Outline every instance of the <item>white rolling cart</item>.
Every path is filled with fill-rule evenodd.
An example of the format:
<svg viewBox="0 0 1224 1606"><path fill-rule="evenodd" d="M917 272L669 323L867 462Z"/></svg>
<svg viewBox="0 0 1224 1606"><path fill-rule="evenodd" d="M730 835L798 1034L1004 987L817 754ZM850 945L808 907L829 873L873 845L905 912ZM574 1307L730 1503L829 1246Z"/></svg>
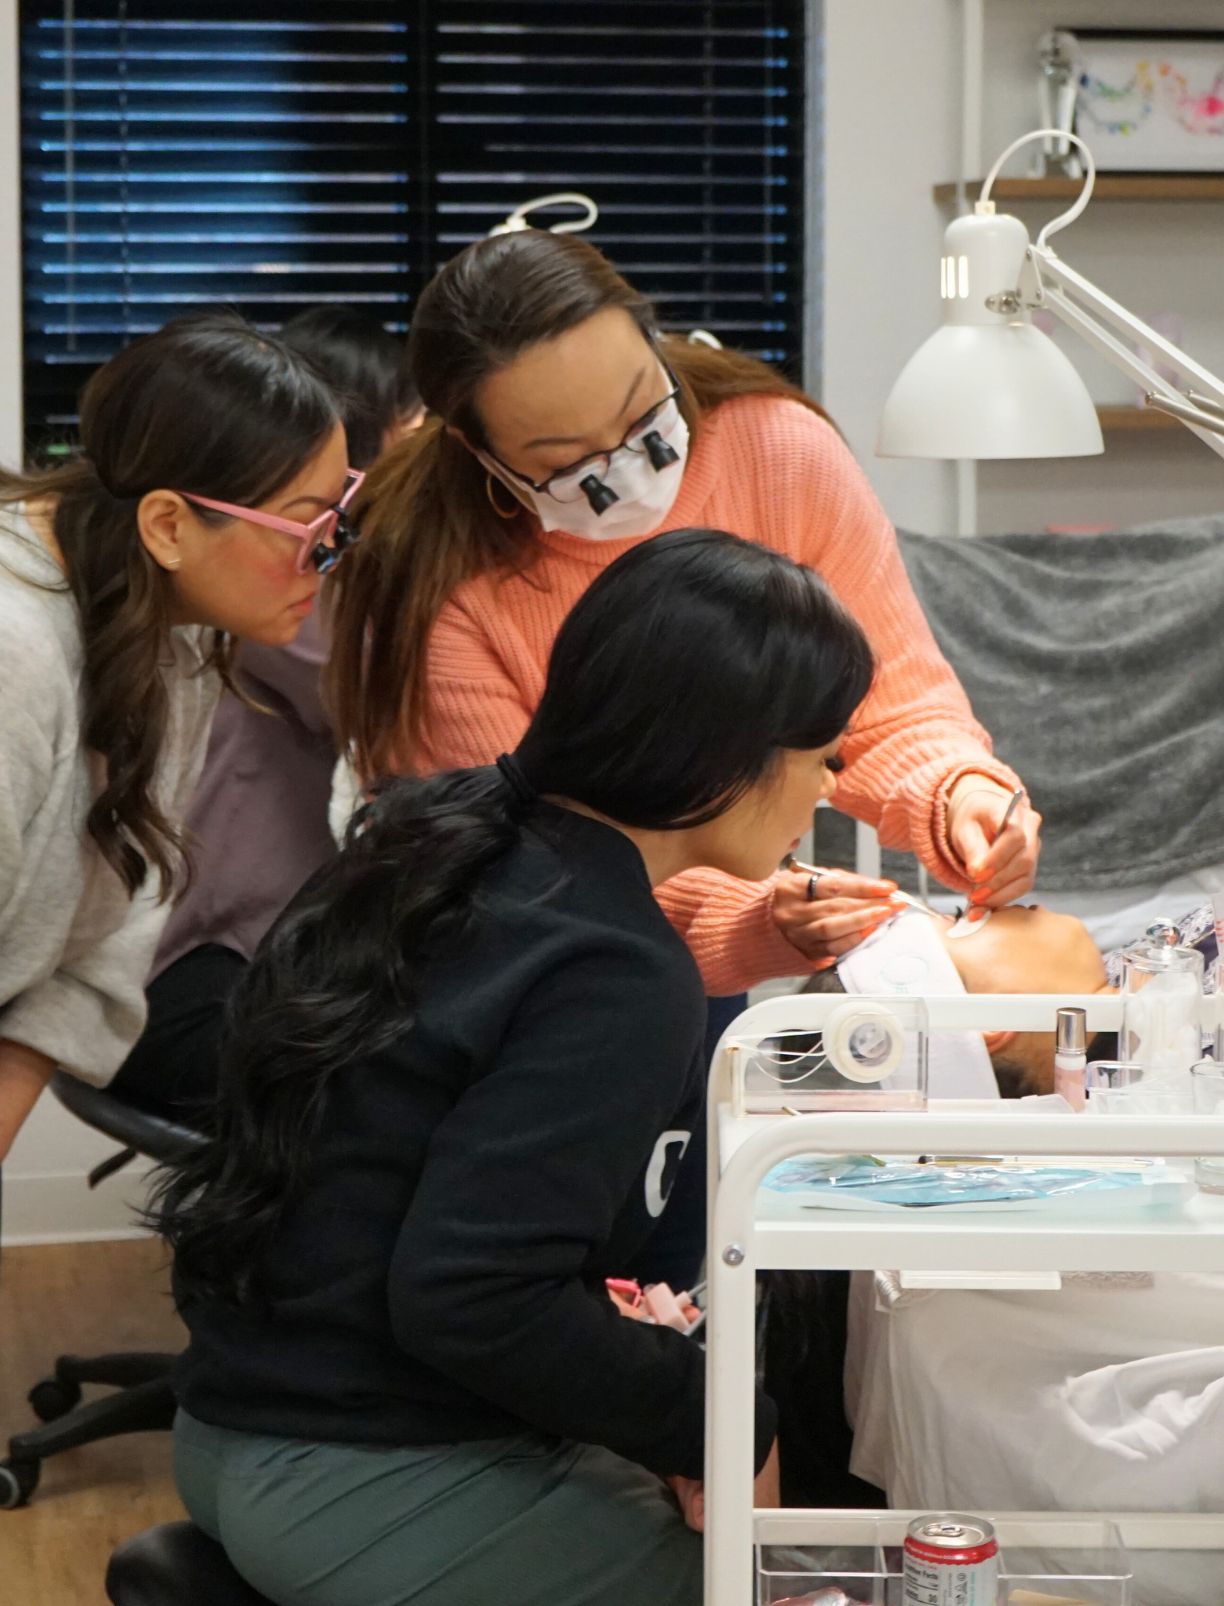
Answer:
<svg viewBox="0 0 1224 1606"><path fill-rule="evenodd" d="M925 1111L735 1114L729 1054L719 1045L710 1080L705 1587L706 1606L745 1606L754 1599L757 1546L853 1542L873 1523L887 1545L900 1542L909 1513L753 1511L755 1277L760 1270L893 1270L936 1285L942 1272L958 1287L1050 1287L1061 1271L1224 1271L1224 1199L1196 1193L1175 1209L1075 1211L1075 1206L1003 1214L951 1208L879 1213L804 1207L799 1196L759 1192L761 1180L777 1164L800 1154L880 1154L1137 1155L1181 1157L1224 1152L1224 1118L1019 1113L1016 1104L932 1100ZM1121 999L1097 997L964 996L924 998L931 1030L1052 1030L1054 1006L1074 1003L1086 1009L1090 1033L1118 1029ZM1224 1598L1224 1515L1110 1514L1129 1550L1220 1552L1221 1602ZM754 1033L819 1029L845 999L825 994L768 999L737 1017L723 1039ZM1009 1527L1017 1544L1076 1545L1101 1515L986 1513L997 1520L1005 1552Z"/></svg>

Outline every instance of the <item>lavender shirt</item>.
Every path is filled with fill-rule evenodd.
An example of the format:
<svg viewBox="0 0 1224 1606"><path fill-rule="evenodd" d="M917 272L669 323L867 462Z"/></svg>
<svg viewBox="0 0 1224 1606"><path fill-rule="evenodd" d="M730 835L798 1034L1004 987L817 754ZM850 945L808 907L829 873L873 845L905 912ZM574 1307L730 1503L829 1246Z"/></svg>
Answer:
<svg viewBox="0 0 1224 1606"><path fill-rule="evenodd" d="M322 627L312 614L289 647L271 647L244 642L238 657L238 676L251 695L272 714L252 710L227 693L218 707L202 772L187 815L192 844L193 882L165 927L151 973L154 978L184 955L205 944L222 944L250 960L262 936L304 881L336 850L326 819L336 748L321 702L320 677L327 650Z"/></svg>

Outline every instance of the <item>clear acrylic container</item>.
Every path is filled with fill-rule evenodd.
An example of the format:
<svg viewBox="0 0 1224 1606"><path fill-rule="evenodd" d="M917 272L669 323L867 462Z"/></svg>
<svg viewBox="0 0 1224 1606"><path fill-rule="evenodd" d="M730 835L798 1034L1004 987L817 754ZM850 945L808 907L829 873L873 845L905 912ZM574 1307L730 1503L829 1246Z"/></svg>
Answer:
<svg viewBox="0 0 1224 1606"><path fill-rule="evenodd" d="M1132 1063L1099 1061L1088 1063L1086 1075L1086 1112L1091 1115L1122 1114L1157 1115L1191 1114L1193 1106L1193 1090L1187 1078L1162 1078L1160 1073Z"/></svg>
<svg viewBox="0 0 1224 1606"><path fill-rule="evenodd" d="M902 1542L907 1519L881 1514L815 1519L809 1532L814 1543L758 1546L757 1606L782 1606L782 1602L815 1606L902 1606ZM1132 1565L1115 1524L1102 1517L1050 1520L1000 1519L996 1525L1000 1548L998 1606L1141 1606L1132 1593Z"/></svg>
<svg viewBox="0 0 1224 1606"><path fill-rule="evenodd" d="M1054 1528L1038 1519L1028 1522L1012 1519L999 1522L1000 1560L1000 1606L1054 1606L1054 1602L1083 1602L1085 1606L1133 1606L1133 1566L1116 1526L1106 1519L1087 1517Z"/></svg>
<svg viewBox="0 0 1224 1606"><path fill-rule="evenodd" d="M1192 1066L1191 1075L1194 1110L1196 1114L1214 1117L1224 1116L1224 1063L1213 1059L1205 1059ZM1224 1194L1224 1152L1216 1155L1205 1155L1195 1158L1195 1180L1202 1191L1214 1194Z"/></svg>
<svg viewBox="0 0 1224 1606"><path fill-rule="evenodd" d="M731 1064L732 1099L735 1116L762 1113L806 1113L825 1110L922 1110L927 1102L929 1025L927 1007L921 999L898 996L881 997L852 997L833 1009L822 1027L731 1036L725 1045Z"/></svg>
<svg viewBox="0 0 1224 1606"><path fill-rule="evenodd" d="M783 1602L803 1601L805 1596L816 1596L817 1606L826 1606L819 1593L830 1592L829 1606L843 1606L832 1592L840 1590L848 1600L866 1606L900 1606L900 1555L894 1548L891 1553L877 1542L869 1518L857 1540L849 1543L798 1547L762 1546L758 1549L757 1588L758 1606L779 1606Z"/></svg>

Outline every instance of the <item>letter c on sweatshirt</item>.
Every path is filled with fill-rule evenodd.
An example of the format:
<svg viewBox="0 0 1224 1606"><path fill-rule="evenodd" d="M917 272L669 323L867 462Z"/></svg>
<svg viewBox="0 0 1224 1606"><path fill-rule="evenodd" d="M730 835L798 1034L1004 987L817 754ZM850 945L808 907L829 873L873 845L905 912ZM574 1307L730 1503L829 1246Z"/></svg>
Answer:
<svg viewBox="0 0 1224 1606"><path fill-rule="evenodd" d="M663 1132L657 1141L645 1174L646 1207L652 1219L661 1216L673 1186L678 1168L691 1139L691 1132L683 1130L670 1129Z"/></svg>

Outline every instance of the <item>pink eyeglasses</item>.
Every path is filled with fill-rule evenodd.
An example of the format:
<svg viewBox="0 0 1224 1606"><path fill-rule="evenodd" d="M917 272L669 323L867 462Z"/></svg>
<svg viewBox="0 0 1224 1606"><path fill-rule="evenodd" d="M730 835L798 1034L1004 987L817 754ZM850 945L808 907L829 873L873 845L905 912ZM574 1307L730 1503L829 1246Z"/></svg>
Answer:
<svg viewBox="0 0 1224 1606"><path fill-rule="evenodd" d="M356 492L365 479L365 472L348 469L342 495L335 504L310 523L293 521L248 508L188 493L180 493L191 503L293 536L303 543L295 567L302 574L311 562L318 573L325 574L335 568L346 549L357 541L359 533L350 522L347 511Z"/></svg>

